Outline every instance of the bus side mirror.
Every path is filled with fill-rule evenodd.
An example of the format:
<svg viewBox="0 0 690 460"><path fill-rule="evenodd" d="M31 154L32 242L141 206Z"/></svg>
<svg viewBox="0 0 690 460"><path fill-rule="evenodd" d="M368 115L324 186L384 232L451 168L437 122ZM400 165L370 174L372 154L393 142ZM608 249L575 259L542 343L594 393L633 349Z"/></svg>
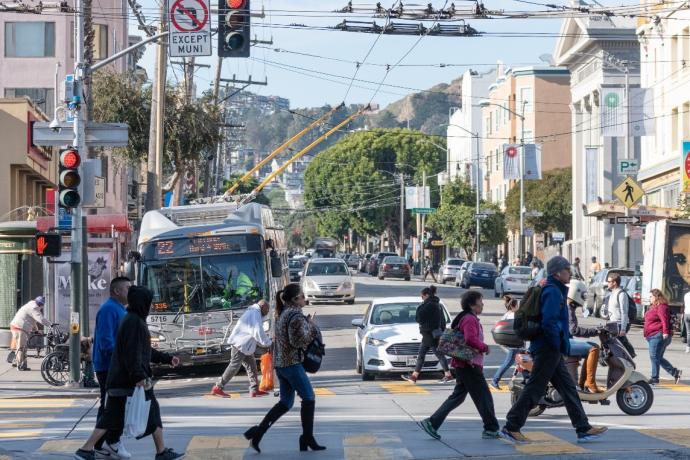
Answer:
<svg viewBox="0 0 690 460"><path fill-rule="evenodd" d="M283 273L282 264L281 258L277 256L275 257L270 257L270 260L272 277L277 278L281 277Z"/></svg>
<svg viewBox="0 0 690 460"><path fill-rule="evenodd" d="M129 260L124 263L124 268L123 266L124 271L123 275L132 281L135 280L135 263L133 260Z"/></svg>
<svg viewBox="0 0 690 460"><path fill-rule="evenodd" d="M131 250L133 251L129 251L127 255L127 259L131 261L137 261L141 260L141 254L137 251Z"/></svg>

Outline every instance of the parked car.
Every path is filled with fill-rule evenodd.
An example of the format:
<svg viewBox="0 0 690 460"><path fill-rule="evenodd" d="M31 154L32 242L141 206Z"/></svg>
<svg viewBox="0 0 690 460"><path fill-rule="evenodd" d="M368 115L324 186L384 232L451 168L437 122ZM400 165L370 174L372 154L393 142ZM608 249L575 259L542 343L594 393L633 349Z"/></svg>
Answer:
<svg viewBox="0 0 690 460"><path fill-rule="evenodd" d="M466 261L462 259L456 258L448 258L445 263L441 265L438 275L438 279L443 285L447 281L455 281L458 273L461 267Z"/></svg>
<svg viewBox="0 0 690 460"><path fill-rule="evenodd" d="M467 261L462 264L457 272L455 282L455 286L460 286L460 284L465 272L466 272L468 267L472 264L472 261Z"/></svg>
<svg viewBox="0 0 690 460"><path fill-rule="evenodd" d="M355 285L351 275L349 269L343 260L334 258L312 258L307 263L304 269L301 285L307 301L312 302L319 302L340 301L350 304L354 304L355 300Z"/></svg>
<svg viewBox="0 0 690 460"><path fill-rule="evenodd" d="M506 294L525 294L528 288L531 280L531 267L527 266L507 266L502 270L500 274L496 279L494 289L496 297L501 297Z"/></svg>
<svg viewBox="0 0 690 460"><path fill-rule="evenodd" d="M591 313L593 313L595 317L601 317L601 309L606 297L608 293L607 279L610 273L618 273L621 277L621 286L626 286L631 276L634 276L634 270L627 268L611 268L609 269L603 269L595 275L588 287L586 302L587 307Z"/></svg>
<svg viewBox="0 0 690 460"><path fill-rule="evenodd" d="M367 270L369 261L372 255L371 253L366 253L360 260L359 266L358 267L358 271L362 272L366 272Z"/></svg>
<svg viewBox="0 0 690 460"><path fill-rule="evenodd" d="M367 273L375 277L378 273L378 269L381 262L386 256L397 256L397 253L387 252L381 252L372 255L369 262Z"/></svg>
<svg viewBox="0 0 690 460"><path fill-rule="evenodd" d="M495 287L495 280L498 275L497 269L492 263L480 262L472 262L467 268L460 281L460 286L467 289L473 286L479 286L485 288L490 289Z"/></svg>
<svg viewBox="0 0 690 460"><path fill-rule="evenodd" d="M352 325L357 327L355 334L356 358L356 371L361 374L363 380L373 380L377 374L409 372L414 369L421 339L421 335L416 320L416 309L421 304L419 297L392 297L376 299L370 304L362 318L352 320ZM423 372L443 370L436 356L430 352L426 357L422 370ZM441 303L445 321L449 326L450 316L446 307Z"/></svg>
<svg viewBox="0 0 690 460"><path fill-rule="evenodd" d="M352 254L347 258L346 262L348 266L349 267L356 270L358 268L360 261L360 257L356 254Z"/></svg>
<svg viewBox="0 0 690 460"><path fill-rule="evenodd" d="M411 278L410 268L405 258L398 256L386 256L380 265L378 273L378 279L382 280L387 277L390 278L402 278L409 282Z"/></svg>
<svg viewBox="0 0 690 460"><path fill-rule="evenodd" d="M305 264L302 258L292 258L288 260L289 268L289 277L291 282L299 282L301 278L300 274L303 270Z"/></svg>

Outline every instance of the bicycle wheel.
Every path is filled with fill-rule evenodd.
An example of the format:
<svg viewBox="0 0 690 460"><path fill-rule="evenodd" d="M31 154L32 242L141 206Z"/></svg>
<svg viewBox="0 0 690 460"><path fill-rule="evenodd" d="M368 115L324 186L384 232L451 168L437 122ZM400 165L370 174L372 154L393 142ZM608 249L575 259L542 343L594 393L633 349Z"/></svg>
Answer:
<svg viewBox="0 0 690 460"><path fill-rule="evenodd" d="M54 352L47 355L43 360L41 366L41 375L46 382L53 386L63 386L69 381L70 371L68 356L64 353L60 352Z"/></svg>

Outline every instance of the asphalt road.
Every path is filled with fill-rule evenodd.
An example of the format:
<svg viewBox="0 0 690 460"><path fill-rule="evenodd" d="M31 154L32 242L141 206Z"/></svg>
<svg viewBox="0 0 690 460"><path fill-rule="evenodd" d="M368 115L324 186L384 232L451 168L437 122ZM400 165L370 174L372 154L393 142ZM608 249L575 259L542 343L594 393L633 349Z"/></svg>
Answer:
<svg viewBox="0 0 690 460"><path fill-rule="evenodd" d="M283 460L310 456L322 459L384 459L527 458L539 454L542 458L581 459L690 459L690 412L688 379L675 386L668 381L655 388L655 403L646 415L635 417L624 414L613 400L610 405L584 405L592 424L609 426L610 430L604 438L588 444L578 444L564 408L548 410L541 416L529 420L523 431L534 442L517 447L500 440L481 440L481 422L470 399L452 413L440 430L442 441L432 440L414 422L431 414L452 391L453 385L437 383L438 374L428 376L415 385L402 381L397 374L365 383L355 371L354 329L349 322L362 315L369 299L389 296L418 295L426 284L416 281L379 280L366 276L357 276L357 303L353 305L310 305L306 311L316 313L327 344L327 352L322 370L311 377L317 396L316 437L329 450L317 453L299 453L296 440L300 433L299 410L295 408L272 427L262 443L262 458ZM240 374L226 388L234 396L228 400L206 396L219 371L207 370L167 376L158 382L156 391L161 405L167 443L174 448L188 451L187 459L259 459L241 436L246 428L258 422L269 408L278 400L274 397L248 398L246 377ZM95 423L96 403L93 399L23 399L15 391L12 398L0 399L0 457L67 459L89 434ZM493 298L493 291L485 291L485 311L481 318L490 350L484 374L489 377L504 358L503 349L493 344L489 330L504 311L501 301ZM640 329L633 329L630 336L638 351L638 370L648 375L650 365ZM148 438L140 441L126 440L126 445L135 458L153 458L153 444ZM460 288L439 285L439 296L454 314L459 310ZM676 366L687 369L688 355L683 353L684 345L676 338L667 356ZM510 405L510 395L506 392L493 392L496 414L502 424ZM586 324L597 324L595 320L587 319ZM600 369L600 381L605 371Z"/></svg>

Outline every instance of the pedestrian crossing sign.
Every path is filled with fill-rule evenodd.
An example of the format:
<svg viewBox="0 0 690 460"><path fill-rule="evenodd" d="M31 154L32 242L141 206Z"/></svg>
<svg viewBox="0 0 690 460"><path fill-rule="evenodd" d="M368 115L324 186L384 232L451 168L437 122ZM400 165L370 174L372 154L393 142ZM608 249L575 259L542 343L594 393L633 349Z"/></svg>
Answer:
<svg viewBox="0 0 690 460"><path fill-rule="evenodd" d="M627 207L630 208L644 196L644 191L641 185L636 182L635 180L630 177L626 177L613 191L614 195Z"/></svg>

